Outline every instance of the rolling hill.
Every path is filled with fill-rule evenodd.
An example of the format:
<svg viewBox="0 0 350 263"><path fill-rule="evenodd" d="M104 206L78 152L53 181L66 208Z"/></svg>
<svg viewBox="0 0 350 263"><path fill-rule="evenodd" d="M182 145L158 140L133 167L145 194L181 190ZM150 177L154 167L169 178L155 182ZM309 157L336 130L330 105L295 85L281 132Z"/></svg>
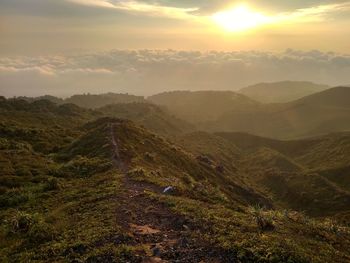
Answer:
<svg viewBox="0 0 350 263"><path fill-rule="evenodd" d="M282 139L289 139L316 136L333 132L350 131L350 109L349 105L350 97L350 88L344 87L337 87L318 93L314 94L292 102L283 104L266 104L254 109L250 108L244 111L232 111L221 116L215 121L206 123L200 126L203 129L214 131L226 131L245 132L261 136Z"/></svg>
<svg viewBox="0 0 350 263"><path fill-rule="evenodd" d="M300 202L291 208L296 209L296 205L306 210L312 209L312 213L324 213L332 211L336 213L341 212L348 203L343 200L348 200L349 190L349 178L350 133L335 133L324 136L302 140L282 141L245 134L239 133L217 133L216 136L220 136L237 146L243 153L241 158L242 162L241 167L249 170L248 174L255 174L254 180L260 177L259 185L268 183L273 191L281 189L297 192L304 192L304 203L307 195L310 200L317 200L317 204L309 204L309 207L305 206ZM330 207L324 207L318 211L314 210L322 203L323 205L329 202L335 202ZM286 196L287 204L291 205L294 201L293 198L299 199L295 196L290 199ZM331 200L325 199L336 197L344 196L339 199ZM298 187L299 189L292 190L292 187ZM312 197L313 194L318 194L318 197ZM343 203L343 207L336 207ZM334 193L323 192L327 190ZM278 199L283 200L282 195ZM281 185L277 182L284 183ZM301 189L309 189L302 191Z"/></svg>
<svg viewBox="0 0 350 263"><path fill-rule="evenodd" d="M258 101L262 103L284 103L293 101L312 94L320 92L331 87L324 85L316 84L309 82L285 81L284 82L266 83L260 83L255 85L249 86L239 90L238 93L242 94L254 100Z"/></svg>
<svg viewBox="0 0 350 263"><path fill-rule="evenodd" d="M167 112L167 111L153 104L140 102L133 103L126 103L112 104L96 109L104 115L112 117L131 120L138 124L143 126L150 130L160 134L169 135L173 135L193 131L195 130L195 127L187 122L175 117Z"/></svg>
<svg viewBox="0 0 350 263"><path fill-rule="evenodd" d="M159 262L163 261L200 262L346 262L350 260L349 248L350 244L349 211L350 195L347 188L348 133L344 133L300 141L281 141L244 134L196 132L166 136L153 127L170 127L178 121L153 105L133 103L107 106L102 110L87 110L71 104L59 105L46 101L0 100L0 169L0 258L6 262ZM116 118L118 115L135 121ZM166 122L159 121L166 116ZM184 124L179 120L179 128Z"/></svg>
<svg viewBox="0 0 350 263"><path fill-rule="evenodd" d="M152 103L166 107L171 113L180 118L193 123L197 123L211 121L215 120L225 113L235 111L246 110L255 107L258 103L244 96L234 92L228 91L200 91L196 92L186 91L176 91L172 92L167 92L148 97L147 100L151 101Z"/></svg>
<svg viewBox="0 0 350 263"><path fill-rule="evenodd" d="M303 211L314 216L334 215L346 211L350 201L349 183L347 175L350 152L349 145L349 134L333 134L326 136L304 140L282 141L240 133L221 133L211 134L202 132L184 135L178 139L178 143L195 154L202 154L223 165L227 173L235 177L235 181L242 182L251 188L256 189L268 196L272 195L273 201L285 208ZM340 174L337 178L337 170Z"/></svg>
<svg viewBox="0 0 350 263"><path fill-rule="evenodd" d="M36 97L18 97L14 99L24 100L29 102L33 102L37 101L44 100L50 101L57 104L74 104L80 107L90 109L94 109L102 107L111 104L125 103L140 102L145 102L144 97L140 96L136 96L127 94L107 93L103 94L84 94L74 95L65 99L52 96L48 95Z"/></svg>
<svg viewBox="0 0 350 263"><path fill-rule="evenodd" d="M96 95L92 94L76 95L70 97L64 100L64 103L72 103L84 108L89 108L94 109L105 106L110 104L125 103L140 102L144 102L144 98L141 96L137 96L126 94L107 93L105 94L100 94Z"/></svg>

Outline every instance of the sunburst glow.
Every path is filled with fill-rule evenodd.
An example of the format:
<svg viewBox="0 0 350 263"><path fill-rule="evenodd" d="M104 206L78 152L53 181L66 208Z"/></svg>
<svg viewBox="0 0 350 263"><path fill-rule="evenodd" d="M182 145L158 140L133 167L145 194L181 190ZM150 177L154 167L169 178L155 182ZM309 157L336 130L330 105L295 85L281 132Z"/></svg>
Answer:
<svg viewBox="0 0 350 263"><path fill-rule="evenodd" d="M260 13L254 11L246 6L242 5L232 9L223 11L216 13L212 16L213 21L221 27L227 31L232 32L237 32L244 31L250 29L269 23L272 19Z"/></svg>

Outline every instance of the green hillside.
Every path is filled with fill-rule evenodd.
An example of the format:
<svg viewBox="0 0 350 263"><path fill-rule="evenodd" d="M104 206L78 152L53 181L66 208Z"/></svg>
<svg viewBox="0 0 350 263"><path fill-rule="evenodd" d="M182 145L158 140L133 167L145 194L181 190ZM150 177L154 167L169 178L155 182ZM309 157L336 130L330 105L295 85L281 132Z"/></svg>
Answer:
<svg viewBox="0 0 350 263"><path fill-rule="evenodd" d="M294 209L307 211L313 214L318 215L336 214L347 210L349 203L349 191L348 170L350 147L349 141L350 135L347 133L337 133L310 139L290 141L280 141L246 134L236 133L217 133L216 136L219 136L238 146L242 152L240 167L244 170L251 180L257 182L256 187L263 185L268 187L267 191L278 195L277 201L285 200L285 205Z"/></svg>
<svg viewBox="0 0 350 263"><path fill-rule="evenodd" d="M157 133L168 135L175 134L179 134L195 130L194 126L180 119L175 117L163 109L155 105L147 103L137 102L139 103L125 103L113 104L97 109L97 110L105 115L113 117L131 120L140 125L148 129Z"/></svg>
<svg viewBox="0 0 350 263"><path fill-rule="evenodd" d="M103 107L110 104L127 103L138 102L146 102L142 96L138 96L126 94L109 93L101 94L93 94L87 93L89 94L84 94L74 95L70 97L66 98L60 98L53 96L47 95L36 97L16 97L15 99L24 100L28 102L33 102L37 101L44 100L50 101L56 104L74 104L78 106L83 108L94 109L98 108Z"/></svg>
<svg viewBox="0 0 350 263"><path fill-rule="evenodd" d="M350 88L338 87L318 93L309 96L293 102L282 104L269 104L263 105L254 109L250 108L240 111L233 111L224 114L215 121L204 123L199 127L211 131L227 131L244 132L254 134L261 136L282 139L291 139L315 136L335 132L348 131L350 128L350 109L349 105L350 97Z"/></svg>
<svg viewBox="0 0 350 263"><path fill-rule="evenodd" d="M254 100L258 101L262 103L284 103L293 101L312 94L320 92L329 88L329 86L325 85L316 84L309 82L287 81L282 82L266 83L260 83L255 85L249 86L239 90L238 92Z"/></svg>
<svg viewBox="0 0 350 263"><path fill-rule="evenodd" d="M165 136L150 131L145 127L154 127L153 117L166 116L157 107L141 104L129 104L125 107L108 106L109 114L85 109L70 105L58 105L45 101L31 103L21 100L3 100L1 101L0 180L0 257L5 262L154 262L161 260L171 262L345 262L349 261L350 234L348 217L349 197L346 187L346 170L330 170L336 167L329 165L315 167L317 162L339 154L331 149L343 149L345 156L347 149L347 135L312 139L300 155L296 146L283 146L286 142L260 138L248 135L239 135L236 141L233 134L198 132ZM144 128L129 120L112 117L118 115L144 122ZM150 110L152 118L143 118L145 109ZM335 180L330 177L339 172L343 179ZM347 160L343 158L337 161L337 168ZM322 151L323 147L333 147L326 151ZM177 120L166 115L175 124ZM311 155L314 150L317 157ZM163 191L170 186L167 193Z"/></svg>
<svg viewBox="0 0 350 263"><path fill-rule="evenodd" d="M64 100L64 103L72 103L84 108L90 108L94 109L105 106L110 104L125 103L140 102L144 102L144 98L141 96L137 96L126 94L107 93L105 94L99 94L97 95L93 94L75 95L68 98Z"/></svg>

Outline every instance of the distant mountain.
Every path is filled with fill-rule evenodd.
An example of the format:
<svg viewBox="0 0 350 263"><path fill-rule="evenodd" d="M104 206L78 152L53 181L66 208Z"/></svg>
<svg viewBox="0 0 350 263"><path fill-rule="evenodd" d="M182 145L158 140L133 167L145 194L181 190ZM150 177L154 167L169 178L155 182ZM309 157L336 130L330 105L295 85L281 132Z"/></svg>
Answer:
<svg viewBox="0 0 350 263"><path fill-rule="evenodd" d="M314 94L292 102L283 104L268 104L254 108L249 108L244 111L232 111L223 115L215 121L203 124L200 128L214 131L227 131L246 132L266 137L270 137L284 139L288 139L315 136L338 131L346 131L350 130L350 88L344 87L338 87Z"/></svg>
<svg viewBox="0 0 350 263"><path fill-rule="evenodd" d="M190 122L197 123L216 120L217 118L226 113L234 111L246 110L254 107L259 104L253 100L243 95L229 91L199 91L195 92L187 91L176 91L172 92L167 92L148 97L148 100L158 105L164 106L170 110L174 114L178 117Z"/></svg>
<svg viewBox="0 0 350 263"><path fill-rule="evenodd" d="M96 95L90 94L79 95L75 95L71 97L64 100L65 103L72 103L84 108L90 108L94 109L105 106L110 104L123 103L139 102L143 102L145 101L143 97L141 96L137 96L126 94L107 93L105 94L100 94Z"/></svg>
<svg viewBox="0 0 350 263"><path fill-rule="evenodd" d="M108 93L103 94L84 94L74 95L68 98L64 99L53 96L48 95L36 97L16 97L15 99L19 99L24 100L30 102L34 102L40 100L45 100L50 101L57 104L74 104L80 107L91 109L102 107L110 104L123 103L141 102L145 102L145 97L126 94Z"/></svg>
<svg viewBox="0 0 350 263"><path fill-rule="evenodd" d="M238 91L239 93L244 95L257 101L264 103L283 103L288 102L299 99L306 96L322 91L330 87L326 85L315 84L311 82L285 81L284 82L266 83L262 83L246 87Z"/></svg>
<svg viewBox="0 0 350 263"><path fill-rule="evenodd" d="M293 104L298 105L305 104L325 107L350 108L350 87L336 87L334 88L328 89L322 92L317 93L300 99L294 102L293 103Z"/></svg>
<svg viewBox="0 0 350 263"><path fill-rule="evenodd" d="M64 103L64 99L49 95L43 95L45 96L33 97L29 97L23 96L17 97L14 99L19 99L28 101L29 102L34 102L40 100L45 100L50 101L57 104L62 104Z"/></svg>
<svg viewBox="0 0 350 263"><path fill-rule="evenodd" d="M131 120L138 124L143 126L152 131L160 134L169 135L179 134L195 130L194 126L170 114L165 110L153 104L140 102L136 102L132 103L126 103L112 104L96 109L104 115L112 117Z"/></svg>

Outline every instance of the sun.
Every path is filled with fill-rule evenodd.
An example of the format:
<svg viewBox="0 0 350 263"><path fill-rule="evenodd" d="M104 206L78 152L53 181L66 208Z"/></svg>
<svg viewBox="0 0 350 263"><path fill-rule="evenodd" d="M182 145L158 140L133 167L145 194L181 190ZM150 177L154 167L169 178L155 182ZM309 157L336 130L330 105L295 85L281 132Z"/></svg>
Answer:
<svg viewBox="0 0 350 263"><path fill-rule="evenodd" d="M254 11L244 5L240 5L231 9L219 12L212 15L212 20L218 25L227 31L232 32L239 32L244 31L266 24L270 21L269 17Z"/></svg>

